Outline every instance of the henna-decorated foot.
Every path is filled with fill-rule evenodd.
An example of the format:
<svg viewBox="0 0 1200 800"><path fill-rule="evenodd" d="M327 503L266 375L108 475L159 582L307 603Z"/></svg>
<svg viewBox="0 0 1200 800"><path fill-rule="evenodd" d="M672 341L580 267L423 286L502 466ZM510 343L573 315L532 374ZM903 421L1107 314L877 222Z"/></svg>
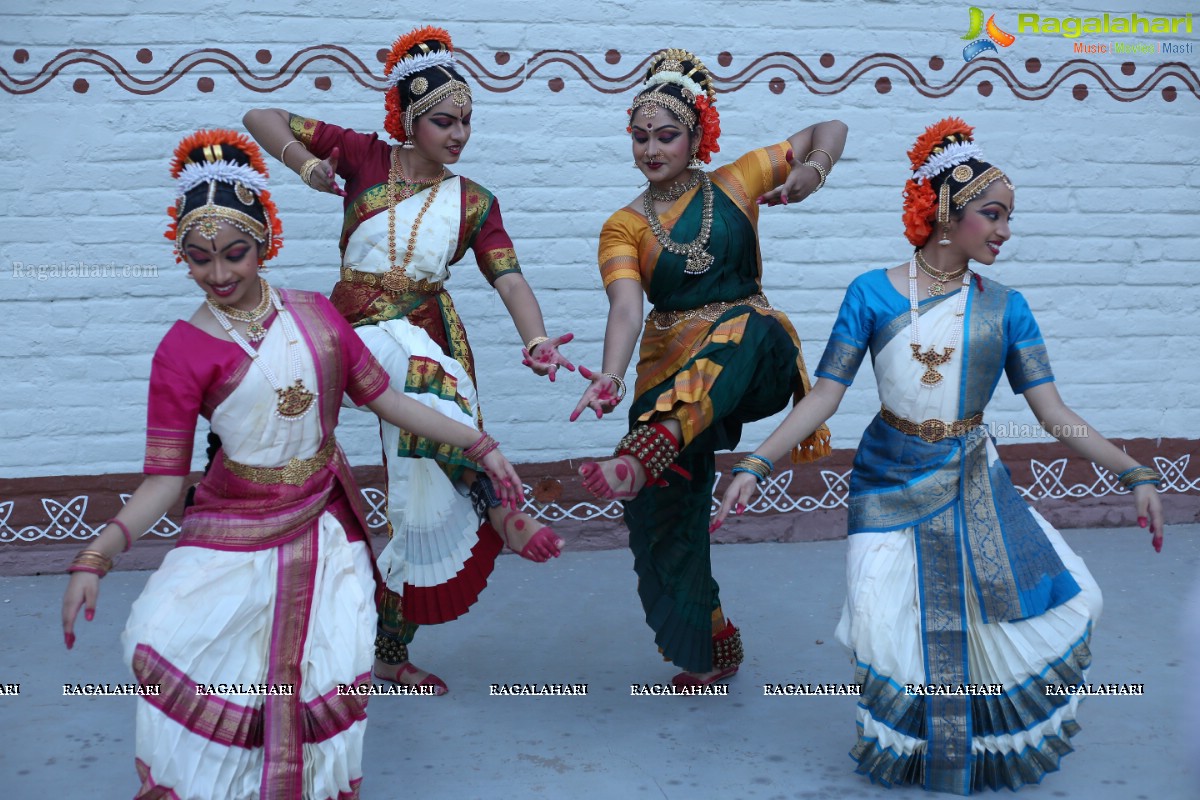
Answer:
<svg viewBox="0 0 1200 800"><path fill-rule="evenodd" d="M602 461L586 463L580 467L579 472L583 479L584 486L597 498L603 500L629 500L636 496L647 481L645 469L637 459L629 455L622 455Z"/></svg>
<svg viewBox="0 0 1200 800"><path fill-rule="evenodd" d="M433 686L433 695L440 696L448 692L448 686L438 676L415 667L410 661L405 661L398 664L392 664L377 658L373 670L375 677L400 685L419 687Z"/></svg>
<svg viewBox="0 0 1200 800"><path fill-rule="evenodd" d="M722 669L715 669L706 673L682 672L674 676L672 680L672 685L681 687L694 686L708 686L722 681L735 675L738 671L738 665Z"/></svg>
<svg viewBox="0 0 1200 800"><path fill-rule="evenodd" d="M549 526L543 525L524 512L507 509L502 506L489 509L489 519L493 527L498 531L508 547L525 559L540 563L559 556L565 543Z"/></svg>

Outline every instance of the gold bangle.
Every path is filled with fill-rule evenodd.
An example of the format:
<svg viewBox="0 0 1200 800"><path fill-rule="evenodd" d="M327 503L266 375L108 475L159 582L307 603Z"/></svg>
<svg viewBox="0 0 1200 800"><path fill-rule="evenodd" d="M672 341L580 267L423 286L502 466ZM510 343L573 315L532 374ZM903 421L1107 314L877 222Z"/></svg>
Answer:
<svg viewBox="0 0 1200 800"><path fill-rule="evenodd" d="M534 349L541 344L549 341L549 337L545 336L535 336L528 341L525 345L526 350L532 355Z"/></svg>
<svg viewBox="0 0 1200 800"><path fill-rule="evenodd" d="M626 385L622 378L612 373L602 373L602 377L607 377L613 382L617 389L618 393L617 401L618 403L622 401L626 395L627 391Z"/></svg>
<svg viewBox="0 0 1200 800"><path fill-rule="evenodd" d="M303 182L311 188L311 176L316 167L322 163L321 159L315 157L305 162L299 170L299 174Z"/></svg>
<svg viewBox="0 0 1200 800"><path fill-rule="evenodd" d="M84 549L77 554L67 570L68 573L83 571L95 574L102 578L113 568L113 559L100 551Z"/></svg>
<svg viewBox="0 0 1200 800"><path fill-rule="evenodd" d="M1118 481L1119 485L1128 490L1132 489L1134 485L1142 483L1154 483L1156 487L1161 483L1162 476L1154 469L1143 465L1139 465L1124 472L1118 476Z"/></svg>
<svg viewBox="0 0 1200 800"><path fill-rule="evenodd" d="M820 148L812 148L805 157L805 161L811 160L811 154L819 152L827 156L830 162L828 172L831 172L836 162L829 152Z"/></svg>
<svg viewBox="0 0 1200 800"><path fill-rule="evenodd" d="M813 194L819 191L824 185L828 176L828 172L817 162L809 160L803 163L803 166L808 166L813 168L818 172L819 178L819 183L813 190Z"/></svg>
<svg viewBox="0 0 1200 800"><path fill-rule="evenodd" d="M281 150L279 157L280 162L286 167L286 162L285 158L287 150L290 146L297 144L301 144L300 140L294 139L285 144Z"/></svg>

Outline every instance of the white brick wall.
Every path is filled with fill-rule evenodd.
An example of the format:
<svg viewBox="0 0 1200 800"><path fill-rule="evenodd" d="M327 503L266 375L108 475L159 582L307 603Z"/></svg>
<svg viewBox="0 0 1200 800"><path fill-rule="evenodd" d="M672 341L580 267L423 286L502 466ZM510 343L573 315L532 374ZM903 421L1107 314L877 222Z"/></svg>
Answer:
<svg viewBox="0 0 1200 800"><path fill-rule="evenodd" d="M1168 74L1140 100L1115 101L1092 75L1076 74L1042 100L1017 100L997 69L983 70L938 100L922 96L899 69L876 62L841 91L816 95L784 68L765 68L748 86L721 96L723 158L779 139L812 122L837 117L851 126L847 151L826 189L803 205L767 212L761 227L768 297L792 315L814 369L846 284L864 269L897 264L908 256L899 218L906 149L924 125L950 113L968 118L990 158L1007 169L1018 186L1014 238L990 274L1025 291L1047 337L1062 393L1083 416L1112 437L1196 436L1200 372L1196 369L1200 188L1196 89ZM161 237L171 190L165 170L170 151L183 134L202 126L236 127L251 106L278 106L367 131L381 128L383 95L356 82L343 67L317 60L285 87L264 94L245 88L223 67L202 64L156 94L132 94L94 62L66 66L36 92L0 91L0 289L5 337L0 354L0 478L140 470L149 356L173 320L189 314L199 299ZM199 48L220 48L242 60L255 75L270 76L302 47L341 45L379 73L375 52L414 24L439 21L488 71L507 76L540 50L573 50L593 64L593 81L609 86L659 46L689 46L726 78L768 52L793 52L822 80L831 81L871 54L895 53L936 89L959 73L966 13L939 2L878 3L718 2L458 2L440 20L405 18L394 4L350 4L262 2L248 15L241 4L110 3L100 12L78 0L40 11L2 11L0 62L10 87L34 78L68 48L90 48L157 87L170 64ZM564 64L549 64L508 93L476 89L475 134L459 169L495 191L552 332L575 331L570 356L596 368L607 306L595 265L596 236L605 217L639 191L623 129L630 92L604 94ZM549 385L519 367L519 337L467 257L451 286L477 354L485 417L513 460L528 462L599 454L622 433L623 419L565 421L585 384L573 375ZM287 243L270 276L275 284L328 292L335 278L340 206L271 162ZM1000 58L1027 87L1046 83L1071 56L1067 38L1024 35ZM17 276L14 265L80 262L157 265L158 278L37 279ZM836 447L853 447L878 402L867 370L833 422ZM355 463L378 463L377 440L367 416L348 414L339 435ZM1137 55L1134 76L1121 74L1122 57L1095 60L1111 82L1127 90L1145 80L1163 59ZM1003 382L989 413L994 421L1032 422L1032 415ZM1065 3L1038 3L1041 14L1096 13ZM771 429L767 422L748 427L743 443L749 448ZM1001 10L997 21L1015 33L1015 13ZM767 89L772 77L788 82L781 95ZM1075 83L1089 88L1086 102L1071 97ZM313 88L318 76L332 78L329 92ZM983 79L995 87L986 98L975 88ZM1033 56L1043 64L1035 75L1023 65ZM196 88L205 75L215 82L211 93ZM818 62L825 51L837 58L829 69ZM265 66L255 59L260 48L273 54ZM90 85L82 95L71 88L80 77ZM566 81L561 92L547 88L552 77ZM733 56L728 68L717 65L722 50ZM1173 103L1161 96L1168 85L1179 93ZM1197 55L1180 58L1195 72Z"/></svg>

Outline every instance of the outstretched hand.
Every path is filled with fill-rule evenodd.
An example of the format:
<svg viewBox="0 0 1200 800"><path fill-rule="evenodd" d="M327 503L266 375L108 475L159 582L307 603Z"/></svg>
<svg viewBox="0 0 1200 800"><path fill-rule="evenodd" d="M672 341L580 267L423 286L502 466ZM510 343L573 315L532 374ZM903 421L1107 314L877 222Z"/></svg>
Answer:
<svg viewBox="0 0 1200 800"><path fill-rule="evenodd" d="M81 608L85 608L84 617L90 623L94 618L99 586L99 576L93 573L80 571L71 573L69 584L64 594L62 606L62 625L65 645L68 650L73 648L75 641L74 625Z"/></svg>
<svg viewBox="0 0 1200 800"><path fill-rule="evenodd" d="M590 385L585 391L575 409L568 419L573 422L578 419L584 409L590 408L595 412L597 420L614 410L621 400L616 386L610 377L602 374L593 372L584 366L579 365L579 374L590 381Z"/></svg>
<svg viewBox="0 0 1200 800"><path fill-rule="evenodd" d="M820 183L820 175L813 167L795 164L793 151L789 149L786 154L786 158L791 168L790 172L784 183L757 198L757 204L762 205L773 206L782 204L787 205L791 202L799 202L805 199L814 192Z"/></svg>
<svg viewBox="0 0 1200 800"><path fill-rule="evenodd" d="M309 184L313 189L345 197L346 193L337 183L336 173L340 152L339 148L335 147L328 158L314 168L310 176Z"/></svg>
<svg viewBox="0 0 1200 800"><path fill-rule="evenodd" d="M482 464L498 492L499 497L503 506L517 511L524 501L523 485L519 476L511 464L497 447L482 458Z"/></svg>
<svg viewBox="0 0 1200 800"><path fill-rule="evenodd" d="M535 346L532 351L526 348L522 348L523 359L522 363L538 375L548 375L551 382L555 381L557 369L561 366L574 373L576 367L560 353L558 348L573 340L573 333L568 332L560 336L554 337Z"/></svg>
<svg viewBox="0 0 1200 800"><path fill-rule="evenodd" d="M1161 502L1157 491L1151 484L1145 484L1134 487L1133 492L1140 527L1147 528L1152 535L1151 544L1157 552L1161 552L1165 532Z"/></svg>
<svg viewBox="0 0 1200 800"><path fill-rule="evenodd" d="M721 504L715 517L709 528L710 534L720 528L732 509L738 515L743 513L748 503L752 500L757 488L757 480L753 474L739 472L733 475L731 483L724 492Z"/></svg>

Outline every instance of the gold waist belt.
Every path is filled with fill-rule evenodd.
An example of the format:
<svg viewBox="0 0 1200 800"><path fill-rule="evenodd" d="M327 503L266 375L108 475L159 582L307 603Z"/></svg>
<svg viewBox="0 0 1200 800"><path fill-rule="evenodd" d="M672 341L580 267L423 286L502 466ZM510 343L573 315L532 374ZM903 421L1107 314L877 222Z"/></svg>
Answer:
<svg viewBox="0 0 1200 800"><path fill-rule="evenodd" d="M945 438L961 436L970 430L981 425L983 420L983 412L978 413L970 418L948 422L938 419L928 419L919 423L900 417L885 407L881 408L881 417L888 424L905 434L918 436L925 441L932 443L940 441Z"/></svg>
<svg viewBox="0 0 1200 800"><path fill-rule="evenodd" d="M760 293L731 302L715 302L693 309L678 311L667 311L653 310L647 317L647 323L653 323L658 330L668 330L680 322L697 318L710 322L715 322L724 314L731 309L738 306L747 305L770 311L771 307L764 295Z"/></svg>
<svg viewBox="0 0 1200 800"><path fill-rule="evenodd" d="M335 438L331 435L326 443L312 456L304 459L292 458L285 465L278 467L260 467L247 465L225 458L223 463L231 473L243 479L266 485L288 484L294 486L301 486L310 478L328 465L337 447Z"/></svg>
<svg viewBox="0 0 1200 800"><path fill-rule="evenodd" d="M395 268L383 273L366 272L343 266L340 270L341 280L345 282L362 284L374 288L381 288L393 294L402 294L412 292L432 294L443 290L443 283L424 280L415 280L410 277L401 269Z"/></svg>

